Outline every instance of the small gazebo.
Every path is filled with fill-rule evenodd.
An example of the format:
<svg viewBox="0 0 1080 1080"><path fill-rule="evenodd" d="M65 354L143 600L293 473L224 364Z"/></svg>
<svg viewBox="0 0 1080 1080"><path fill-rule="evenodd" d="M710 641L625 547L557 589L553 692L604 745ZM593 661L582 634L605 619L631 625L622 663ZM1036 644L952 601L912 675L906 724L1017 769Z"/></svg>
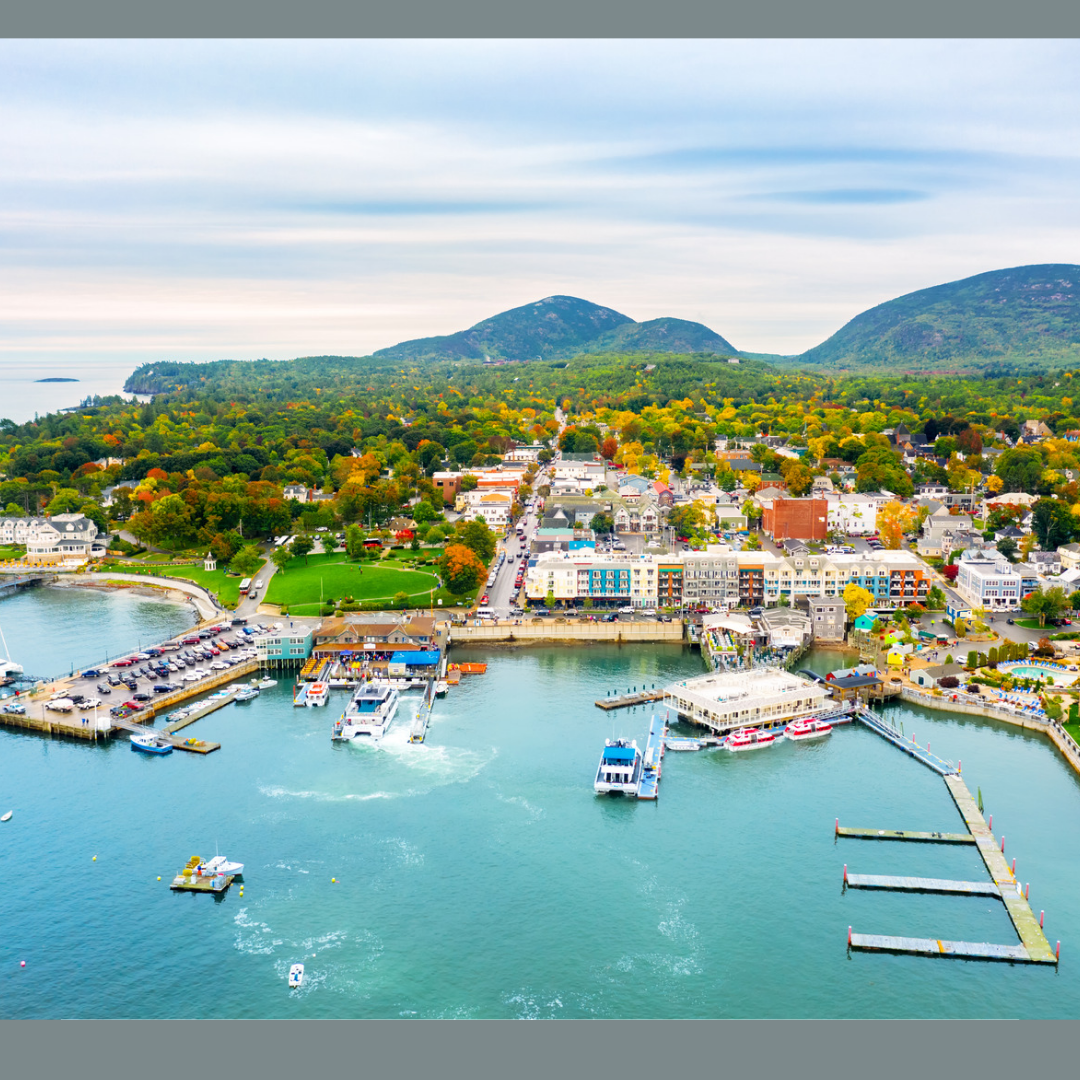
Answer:
<svg viewBox="0 0 1080 1080"><path fill-rule="evenodd" d="M217 565L216 559L212 553L213 552L208 552L204 559L204 570L208 572L216 571Z"/></svg>

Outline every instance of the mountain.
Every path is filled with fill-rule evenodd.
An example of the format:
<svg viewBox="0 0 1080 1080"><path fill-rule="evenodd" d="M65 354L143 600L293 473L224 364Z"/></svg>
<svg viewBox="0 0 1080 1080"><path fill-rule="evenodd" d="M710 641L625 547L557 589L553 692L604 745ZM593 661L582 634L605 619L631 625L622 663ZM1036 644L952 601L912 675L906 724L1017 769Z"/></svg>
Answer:
<svg viewBox="0 0 1080 1080"><path fill-rule="evenodd" d="M974 372L1068 365L1080 362L1080 266L1071 264L1042 264L993 271L915 292L879 305L855 317L826 341L789 361L798 367L826 366L836 371L878 368L896 371Z"/></svg>
<svg viewBox="0 0 1080 1080"><path fill-rule="evenodd" d="M458 333L408 341L375 352L373 356L403 359L482 359L486 357L510 359L559 359L590 352L622 352L655 351L679 353L708 352L737 353L727 341L701 324L673 318L662 318L639 323L613 310L578 298L559 295L503 312Z"/></svg>

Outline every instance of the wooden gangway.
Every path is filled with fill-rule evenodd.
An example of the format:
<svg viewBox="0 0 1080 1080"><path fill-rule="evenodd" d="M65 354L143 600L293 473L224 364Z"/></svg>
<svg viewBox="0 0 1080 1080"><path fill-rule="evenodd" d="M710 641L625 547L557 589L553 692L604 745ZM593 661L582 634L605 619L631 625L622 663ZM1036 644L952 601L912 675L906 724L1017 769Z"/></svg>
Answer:
<svg viewBox="0 0 1080 1080"><path fill-rule="evenodd" d="M853 715L868 728L940 775L947 776L958 773L958 767L951 762L931 753L928 747L922 747L912 738L907 738L898 730L868 707L863 706L855 709Z"/></svg>
<svg viewBox="0 0 1080 1080"><path fill-rule="evenodd" d="M971 942L865 934L849 932L848 943L850 949L862 951L872 951L963 959L1025 963L1040 962L1033 960L1024 945L1008 945L980 942Z"/></svg>
<svg viewBox="0 0 1080 1080"><path fill-rule="evenodd" d="M650 728L642 758L642 775L638 785L637 798L644 800L656 800L658 796L658 788L662 770L662 760L664 756L666 725L655 712L651 719Z"/></svg>

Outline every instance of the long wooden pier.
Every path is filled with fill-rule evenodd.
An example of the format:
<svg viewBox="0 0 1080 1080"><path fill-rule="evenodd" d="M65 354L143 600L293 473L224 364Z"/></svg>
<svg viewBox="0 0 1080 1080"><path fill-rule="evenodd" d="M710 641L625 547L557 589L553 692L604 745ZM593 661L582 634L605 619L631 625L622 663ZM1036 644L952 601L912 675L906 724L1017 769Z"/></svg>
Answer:
<svg viewBox="0 0 1080 1080"><path fill-rule="evenodd" d="M848 945L852 950L871 951L962 959L1027 963L1040 962L1033 960L1024 945L1007 945L979 942L970 942L864 934L849 932Z"/></svg>
<svg viewBox="0 0 1080 1080"><path fill-rule="evenodd" d="M1016 931L1032 962L1043 963L1057 963L1057 955L1050 945L1003 853L1004 840L999 846L965 783L959 775L945 777L945 782L962 817L975 839L979 853L993 881L999 886L1003 902Z"/></svg>
<svg viewBox="0 0 1080 1080"><path fill-rule="evenodd" d="M644 704L654 703L662 700L664 696L664 690L644 690L639 692L613 696L595 701L596 706L607 711Z"/></svg>

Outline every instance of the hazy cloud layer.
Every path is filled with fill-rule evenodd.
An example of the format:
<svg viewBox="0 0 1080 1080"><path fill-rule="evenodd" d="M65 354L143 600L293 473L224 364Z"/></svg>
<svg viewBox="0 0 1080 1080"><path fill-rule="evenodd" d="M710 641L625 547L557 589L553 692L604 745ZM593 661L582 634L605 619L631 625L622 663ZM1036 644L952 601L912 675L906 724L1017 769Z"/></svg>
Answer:
<svg viewBox="0 0 1080 1080"><path fill-rule="evenodd" d="M497 311L556 292L578 294L644 320L665 314L703 321L743 349L792 353L816 344L858 311L897 294L984 270L1030 262L1080 262L1080 46L1072 42L49 43L0 43L0 357L11 361L245 357L367 352L399 340L460 329Z"/></svg>

